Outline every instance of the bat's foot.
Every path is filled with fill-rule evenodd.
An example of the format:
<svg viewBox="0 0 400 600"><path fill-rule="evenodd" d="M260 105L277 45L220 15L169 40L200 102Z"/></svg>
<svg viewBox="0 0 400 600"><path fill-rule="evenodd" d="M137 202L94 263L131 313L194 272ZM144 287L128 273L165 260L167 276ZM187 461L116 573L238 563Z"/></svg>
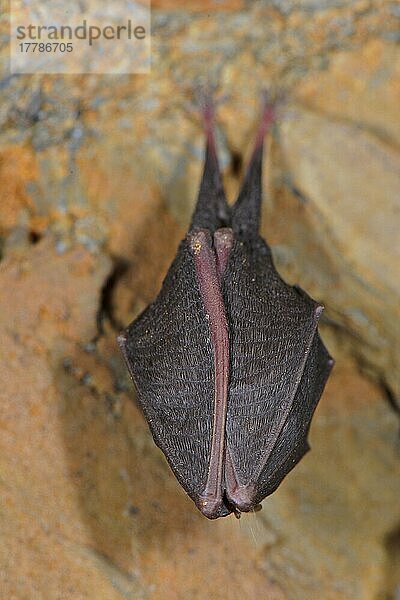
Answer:
<svg viewBox="0 0 400 600"><path fill-rule="evenodd" d="M278 106L281 101L277 96L272 97L272 95L267 90L263 90L262 95L262 107L261 116L254 144L254 154L262 145L265 137L273 124L277 119L277 114Z"/></svg>

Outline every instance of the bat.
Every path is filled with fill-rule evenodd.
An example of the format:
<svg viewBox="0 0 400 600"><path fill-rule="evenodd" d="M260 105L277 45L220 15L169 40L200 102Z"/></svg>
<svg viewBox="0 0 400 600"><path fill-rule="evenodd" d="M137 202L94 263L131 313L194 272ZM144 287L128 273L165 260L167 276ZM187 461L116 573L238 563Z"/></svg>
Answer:
<svg viewBox="0 0 400 600"><path fill-rule="evenodd" d="M286 284L275 270L269 246L259 235L264 137L276 118L276 104L266 99L252 154L237 201L232 207L227 203L218 162L214 128L214 109L211 101L206 101L203 111L206 138L205 161L197 202L187 236L181 243L158 296L117 338L137 392L137 398L147 420L155 442L164 453L177 479L204 516L214 519L257 509L264 498L274 492L285 477L309 449L307 438L311 420L334 362L318 335L318 321L324 308L299 287Z"/></svg>

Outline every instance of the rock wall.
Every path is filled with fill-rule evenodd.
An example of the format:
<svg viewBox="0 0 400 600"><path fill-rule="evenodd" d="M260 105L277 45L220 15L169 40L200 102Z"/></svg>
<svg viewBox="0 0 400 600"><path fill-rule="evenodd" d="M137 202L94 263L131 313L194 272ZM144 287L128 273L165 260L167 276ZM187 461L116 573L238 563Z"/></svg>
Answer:
<svg viewBox="0 0 400 600"><path fill-rule="evenodd" d="M394 409L400 395L399 361L400 95L399 12L397 2L308 0L192 2L154 0L152 12L153 67L150 76L10 76L6 74L7 46L0 53L5 69L0 84L0 309L1 437L0 585L5 597L19 599L204 598L373 599L394 597L400 585L400 540L398 418ZM311 451L256 515L210 523L199 514L175 481L133 401L134 394L114 337L154 297L188 223L196 196L203 159L203 136L194 104L195 91L209 80L221 99L218 112L218 147L229 197L234 200L247 160L257 120L261 88L282 89L286 94L265 160L263 227L281 274L325 304L323 336L337 363L312 425ZM7 42L7 21L3 20L2 39Z"/></svg>

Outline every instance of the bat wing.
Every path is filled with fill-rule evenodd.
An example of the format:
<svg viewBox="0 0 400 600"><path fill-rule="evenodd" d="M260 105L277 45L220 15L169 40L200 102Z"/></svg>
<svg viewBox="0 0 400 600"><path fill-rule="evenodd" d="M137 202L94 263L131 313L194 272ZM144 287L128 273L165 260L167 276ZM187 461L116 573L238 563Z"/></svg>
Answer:
<svg viewBox="0 0 400 600"><path fill-rule="evenodd" d="M193 261L187 242L183 241L165 279L158 298L118 337L121 348L138 393L138 401L147 419L155 441L164 453L177 478L188 494L194 499L204 488L210 456L210 449L213 420L214 383L213 356L208 324L195 275ZM230 513L223 507L220 516Z"/></svg>
<svg viewBox="0 0 400 600"><path fill-rule="evenodd" d="M288 473L300 460L309 449L307 438L312 416L319 400L332 367L333 362L316 331L312 345L305 367L304 371L290 410L279 435L257 483L258 497L255 501L259 502L274 491Z"/></svg>
<svg viewBox="0 0 400 600"><path fill-rule="evenodd" d="M307 450L307 434L311 418L322 391L331 367L330 358L318 336L317 323L323 308L301 291L286 284L279 276L274 267L269 249L260 236L234 242L223 283L223 292L229 325L231 365L228 412L226 425L227 445L238 483L243 486L255 484L257 502L275 490L288 471L293 468Z"/></svg>

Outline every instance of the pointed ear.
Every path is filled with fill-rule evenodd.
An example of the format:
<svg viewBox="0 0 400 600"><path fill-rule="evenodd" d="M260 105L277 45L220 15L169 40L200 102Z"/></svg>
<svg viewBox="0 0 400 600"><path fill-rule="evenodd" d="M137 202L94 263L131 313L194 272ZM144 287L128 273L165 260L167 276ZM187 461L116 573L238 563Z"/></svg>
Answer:
<svg viewBox="0 0 400 600"><path fill-rule="evenodd" d="M268 100L266 93L264 97L262 114L251 157L243 183L239 194L237 200L232 209L232 229L237 233L246 236L256 235L259 229L262 193L262 167L264 138L275 119L275 103Z"/></svg>
<svg viewBox="0 0 400 600"><path fill-rule="evenodd" d="M216 146L214 127L214 118L215 112L213 102L210 94L204 94L202 110L206 137L206 148L204 168L197 203L192 218L190 229L199 228L206 229L213 231L221 227L230 226L230 209L227 203L218 161Z"/></svg>

